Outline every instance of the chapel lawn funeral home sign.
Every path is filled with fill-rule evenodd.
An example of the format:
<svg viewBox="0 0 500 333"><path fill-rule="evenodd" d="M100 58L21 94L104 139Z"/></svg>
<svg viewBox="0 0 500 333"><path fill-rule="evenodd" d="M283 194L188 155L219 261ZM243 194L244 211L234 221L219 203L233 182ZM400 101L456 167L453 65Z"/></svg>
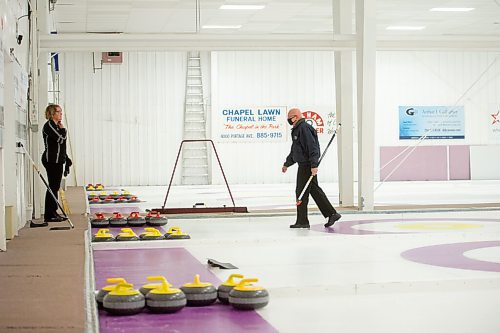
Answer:
<svg viewBox="0 0 500 333"><path fill-rule="evenodd" d="M217 136L218 142L278 142L286 140L286 126L287 108L283 106L268 106L264 107L229 107L219 109L216 123L219 130Z"/></svg>

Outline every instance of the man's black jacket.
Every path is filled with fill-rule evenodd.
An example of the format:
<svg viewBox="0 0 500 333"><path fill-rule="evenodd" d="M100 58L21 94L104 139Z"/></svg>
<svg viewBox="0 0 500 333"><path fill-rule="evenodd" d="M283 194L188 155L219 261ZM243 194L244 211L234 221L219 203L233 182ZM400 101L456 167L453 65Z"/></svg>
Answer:
<svg viewBox="0 0 500 333"><path fill-rule="evenodd" d="M320 148L316 130L303 119L296 122L292 130L292 140L293 140L290 153L287 157L284 166L288 167L297 162L300 166L309 166L312 168L318 167L318 163L320 156Z"/></svg>
<svg viewBox="0 0 500 333"><path fill-rule="evenodd" d="M67 158L66 151L66 128L60 128L53 120L48 120L43 127L43 137L45 148L42 158L42 162L57 163L65 163Z"/></svg>

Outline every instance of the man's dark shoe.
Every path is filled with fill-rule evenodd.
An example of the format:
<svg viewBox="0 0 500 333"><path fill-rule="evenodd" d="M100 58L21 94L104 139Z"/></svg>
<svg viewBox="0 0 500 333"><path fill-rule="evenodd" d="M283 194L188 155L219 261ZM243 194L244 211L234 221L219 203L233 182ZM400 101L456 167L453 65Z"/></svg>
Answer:
<svg viewBox="0 0 500 333"><path fill-rule="evenodd" d="M61 217L53 217L51 218L47 218L43 220L46 222L61 222L65 221L65 219Z"/></svg>
<svg viewBox="0 0 500 333"><path fill-rule="evenodd" d="M48 226L48 223L44 221L45 222L36 223L32 221L30 221L30 228L44 227Z"/></svg>
<svg viewBox="0 0 500 333"><path fill-rule="evenodd" d="M290 228L298 228L309 229L310 227L310 225L308 224L299 224L295 223L297 224L290 225Z"/></svg>
<svg viewBox="0 0 500 333"><path fill-rule="evenodd" d="M333 226L335 222L339 220L341 218L341 214L337 213L336 213L329 217L329 218L327 223L323 225L325 226L323 227L329 227Z"/></svg>

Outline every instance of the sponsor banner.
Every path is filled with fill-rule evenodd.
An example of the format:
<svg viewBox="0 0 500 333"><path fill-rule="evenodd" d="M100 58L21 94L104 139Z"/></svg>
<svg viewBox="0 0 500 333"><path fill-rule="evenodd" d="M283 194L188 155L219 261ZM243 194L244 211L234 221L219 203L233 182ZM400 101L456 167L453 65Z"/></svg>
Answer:
<svg viewBox="0 0 500 333"><path fill-rule="evenodd" d="M217 110L214 118L216 126L218 130L214 137L218 142L280 142L285 141L288 133L287 128L287 107L283 106L261 106L257 107L239 106L234 107L228 107Z"/></svg>
<svg viewBox="0 0 500 333"><path fill-rule="evenodd" d="M464 106L399 106L399 139L418 139L425 136L426 139L464 139L465 135Z"/></svg>

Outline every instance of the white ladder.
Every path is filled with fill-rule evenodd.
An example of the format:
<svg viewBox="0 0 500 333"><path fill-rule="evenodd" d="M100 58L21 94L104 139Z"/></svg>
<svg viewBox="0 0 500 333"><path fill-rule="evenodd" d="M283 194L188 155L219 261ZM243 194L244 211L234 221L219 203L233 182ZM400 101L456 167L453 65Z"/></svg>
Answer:
<svg viewBox="0 0 500 333"><path fill-rule="evenodd" d="M206 117L204 105L201 63L200 52L188 52L187 59L186 84L184 122L184 140L199 139L206 139ZM185 143L182 155L182 185L198 185L209 184L209 172L207 144L204 142Z"/></svg>

